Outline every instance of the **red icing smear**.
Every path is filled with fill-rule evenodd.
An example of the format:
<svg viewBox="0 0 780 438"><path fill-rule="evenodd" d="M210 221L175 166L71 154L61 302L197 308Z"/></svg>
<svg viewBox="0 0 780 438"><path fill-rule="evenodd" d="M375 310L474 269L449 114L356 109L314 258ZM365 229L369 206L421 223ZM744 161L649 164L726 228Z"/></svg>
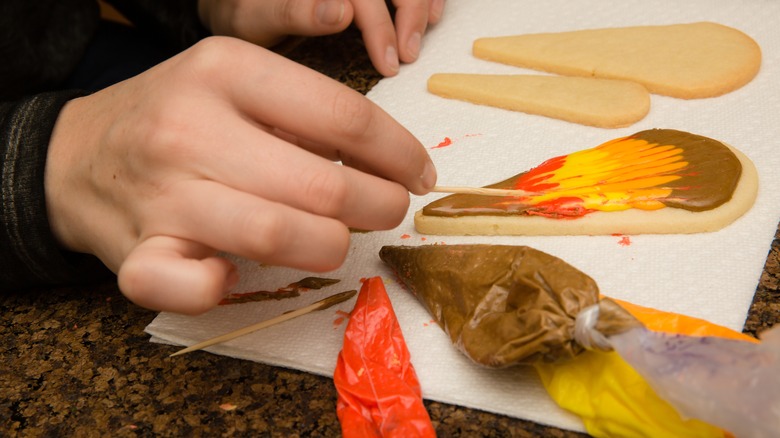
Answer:
<svg viewBox="0 0 780 438"><path fill-rule="evenodd" d="M550 183L544 182L554 176L556 170L561 168L565 165L568 155L551 158L540 165L532 169L519 177L514 186L515 189L540 193L560 187L558 183ZM562 197L539 203L525 211L528 215L541 216L556 219L574 219L582 217L594 211L584 207L582 198L575 197Z"/></svg>
<svg viewBox="0 0 780 438"><path fill-rule="evenodd" d="M428 148L431 149L438 149L443 148L449 146L453 144L453 140L449 137L445 137L443 141L441 141L438 145ZM468 138L481 136L482 134L476 133L478 134L466 134L461 137L462 138Z"/></svg>
<svg viewBox="0 0 780 438"><path fill-rule="evenodd" d="M350 313L342 311L343 310L336 310L335 314L339 316L333 321L334 328L335 328L339 327L342 323L350 317Z"/></svg>
<svg viewBox="0 0 780 438"><path fill-rule="evenodd" d="M619 233L615 233L610 235L621 238L618 242L619 245L623 246L627 246L631 245L631 242L630 237Z"/></svg>
<svg viewBox="0 0 780 438"><path fill-rule="evenodd" d="M435 149L442 148L449 146L452 144L452 141L450 137L445 137L443 141L438 144L438 145L431 148L431 149Z"/></svg>
<svg viewBox="0 0 780 438"><path fill-rule="evenodd" d="M561 168L565 163L567 156L559 156L548 160L520 176L516 182L515 189L523 190L533 192L541 192L558 187L558 183L544 183L547 179L551 178L556 170Z"/></svg>
<svg viewBox="0 0 780 438"><path fill-rule="evenodd" d="M521 213L531 216L540 216L555 219L565 220L568 219L578 219L597 210L585 208L582 199L575 197L563 197L541 202L535 205L530 205L523 209ZM518 203L517 198L513 200L494 204L495 205L510 205Z"/></svg>
<svg viewBox="0 0 780 438"><path fill-rule="evenodd" d="M564 197L547 201L538 204L525 212L530 215L542 216L555 219L577 219L595 211L584 207L580 198L574 197Z"/></svg>

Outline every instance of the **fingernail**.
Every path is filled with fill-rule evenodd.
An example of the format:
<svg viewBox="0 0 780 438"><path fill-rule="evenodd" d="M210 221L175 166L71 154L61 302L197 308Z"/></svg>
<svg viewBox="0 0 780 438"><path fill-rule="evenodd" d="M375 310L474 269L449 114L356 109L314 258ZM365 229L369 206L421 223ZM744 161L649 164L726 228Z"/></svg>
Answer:
<svg viewBox="0 0 780 438"><path fill-rule="evenodd" d="M335 25L342 22L344 15L344 0L322 0L317 6L315 11L317 18L322 24L329 25Z"/></svg>
<svg viewBox="0 0 780 438"><path fill-rule="evenodd" d="M421 46L421 34L415 31L410 37L407 44L407 48L409 52L413 59L417 59L419 55Z"/></svg>
<svg viewBox="0 0 780 438"><path fill-rule="evenodd" d="M394 72L398 72L400 68L397 50L393 46L389 46L386 51L386 61L388 68Z"/></svg>
<svg viewBox="0 0 780 438"><path fill-rule="evenodd" d="M437 173L434 165L432 161L428 160L425 165L421 179L423 186L426 190L429 190L435 186L437 178Z"/></svg>

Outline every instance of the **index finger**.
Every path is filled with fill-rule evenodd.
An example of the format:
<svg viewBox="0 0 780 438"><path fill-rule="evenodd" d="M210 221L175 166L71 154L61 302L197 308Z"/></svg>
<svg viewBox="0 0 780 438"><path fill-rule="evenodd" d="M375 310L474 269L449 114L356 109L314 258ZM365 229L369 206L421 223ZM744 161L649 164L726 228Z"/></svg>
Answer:
<svg viewBox="0 0 780 438"><path fill-rule="evenodd" d="M400 67L399 62L402 54L407 54L405 48L401 48L399 55L398 40L394 23L385 1L379 0L363 0L353 1L354 15L354 22L362 34L366 49L373 64L379 72L385 76L392 76L398 73Z"/></svg>
<svg viewBox="0 0 780 438"><path fill-rule="evenodd" d="M433 17L428 14L432 8L429 4L429 0L393 0L396 7L395 28L400 59L404 62L414 62L418 57L421 49L422 37L425 33L428 24ZM358 10L355 13L357 18Z"/></svg>
<svg viewBox="0 0 780 438"><path fill-rule="evenodd" d="M395 20L391 18L386 2L377 0L371 1L353 1L355 23L362 33L366 48L373 63L382 75L389 76L396 74L399 68L399 60L406 63L414 62L419 56L423 37L429 24L435 24L440 20L444 6L444 0L392 0L395 7Z"/></svg>
<svg viewBox="0 0 780 438"><path fill-rule="evenodd" d="M328 148L353 167L399 183L415 194L426 194L436 183L435 167L424 147L410 132L375 104L357 92L315 71L256 46L236 40L230 40L232 54L224 50L218 67L230 76L222 84L225 92L238 110L260 123L268 125Z"/></svg>

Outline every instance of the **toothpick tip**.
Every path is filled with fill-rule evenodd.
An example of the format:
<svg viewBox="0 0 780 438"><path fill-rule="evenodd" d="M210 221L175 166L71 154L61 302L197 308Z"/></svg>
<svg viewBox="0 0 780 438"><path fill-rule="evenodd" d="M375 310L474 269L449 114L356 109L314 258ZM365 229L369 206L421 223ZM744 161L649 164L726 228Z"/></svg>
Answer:
<svg viewBox="0 0 780 438"><path fill-rule="evenodd" d="M431 190L431 192L445 193L464 194L490 196L500 196L523 197L532 196L539 193L529 192L524 190L510 189L502 189L483 187L453 186L434 186Z"/></svg>

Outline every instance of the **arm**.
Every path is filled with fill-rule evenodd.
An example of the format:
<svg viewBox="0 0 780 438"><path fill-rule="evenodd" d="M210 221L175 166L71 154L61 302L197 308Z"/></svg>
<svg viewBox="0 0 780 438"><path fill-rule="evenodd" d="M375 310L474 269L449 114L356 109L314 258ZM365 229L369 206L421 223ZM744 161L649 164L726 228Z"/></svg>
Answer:
<svg viewBox="0 0 780 438"><path fill-rule="evenodd" d="M37 95L11 102L0 103L0 179L2 199L0 218L0 285L2 291L28 288L32 286L73 283L104 278L111 273L94 257L65 251L59 245L50 230L44 196L44 173L48 144L55 121L62 106L70 99L79 96L79 92L61 92Z"/></svg>

